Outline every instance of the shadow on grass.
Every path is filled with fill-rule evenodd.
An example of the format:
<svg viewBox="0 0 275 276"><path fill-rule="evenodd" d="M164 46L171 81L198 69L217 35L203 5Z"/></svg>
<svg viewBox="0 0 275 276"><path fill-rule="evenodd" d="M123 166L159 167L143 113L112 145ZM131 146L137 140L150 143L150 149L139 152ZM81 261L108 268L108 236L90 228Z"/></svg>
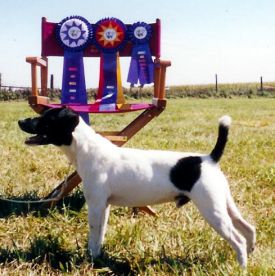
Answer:
<svg viewBox="0 0 275 276"><path fill-rule="evenodd" d="M31 262L34 264L39 264L45 262L49 263L50 266L55 269L60 269L68 272L71 268L72 260L76 266L83 261L83 256L79 256L73 252L67 251L62 248L60 243L57 237L53 237L49 235L50 236L44 237L38 237L34 239L31 243L30 248L26 250L17 249L16 247L13 249L0 248L0 263L7 263L16 261L23 262Z"/></svg>
<svg viewBox="0 0 275 276"><path fill-rule="evenodd" d="M148 271L155 271L156 275L158 271L160 271L169 275L178 275L179 272L184 272L192 274L192 270L194 266L198 266L204 269L211 261L209 256L201 256L197 257L193 255L189 257L187 253L185 256L180 256L176 255L172 256L168 256L161 250L159 257L153 257L150 255L140 258L140 256L134 255L129 258L129 256L125 258L120 257L120 259L111 257L105 253L99 258L94 261L95 268L109 268L116 275L147 275Z"/></svg>
<svg viewBox="0 0 275 276"><path fill-rule="evenodd" d="M112 272L113 273L109 275L136 275L136 274L135 270L132 270L132 267L129 261L121 258L119 259L115 257L111 256L110 256L105 252L98 258L94 259L94 268L95 270L99 270L107 268L108 272Z"/></svg>
<svg viewBox="0 0 275 276"><path fill-rule="evenodd" d="M92 261L87 250L77 248L74 250L66 250L62 245L62 240L58 237L53 237L51 234L46 236L36 237L31 242L29 248L25 249L18 249L15 243L13 249L0 247L0 264L5 264L17 262L20 263L30 263L35 267L40 264L45 263L49 265L53 269L68 273L72 272L74 270L79 270L83 264L87 269L87 264L93 273L104 273L107 275L135 275L145 273L148 269L148 267L157 267L157 269L170 274L179 271L191 271L194 265L199 265L203 267L209 260L202 258L195 258L195 259L187 257L184 258L176 256L161 256L156 259L148 256L140 259L135 257L133 260L125 258L118 258L109 255L105 252L98 258L97 258Z"/></svg>
<svg viewBox="0 0 275 276"><path fill-rule="evenodd" d="M154 258L149 255L142 258L136 263L138 265L132 265L132 269L138 274L142 274L147 272L150 266L155 272L160 271L169 275L174 275L174 274L178 275L179 272L186 273L189 275L189 273L193 274L192 273L194 266L199 267L203 270L211 262L210 255L200 256L196 256L193 254L189 254L189 251L185 252L185 254L180 256L176 254L177 255L167 255L163 248L159 253L159 257Z"/></svg>
<svg viewBox="0 0 275 276"><path fill-rule="evenodd" d="M66 272L70 272L74 268L78 267L85 263L91 264L91 269L97 272L107 273L111 272L117 275L135 275L146 272L149 266L153 267L157 266L168 273L178 271L189 271L195 263L203 266L208 260L197 258L193 259L188 257L184 258L176 256L167 256L164 252L160 252L160 258L153 258L149 256L145 258L139 258L135 256L133 260L126 258L118 258L111 256L104 252L101 257L91 261L88 252L83 253L78 250L69 251L64 249L59 238L49 235L45 237L37 237L32 241L29 249L25 250L18 249L15 244L14 249L0 248L0 263L7 263L16 261L21 262L26 262L34 264L38 264L46 262L54 269ZM14 214L17 215L24 215L31 213L38 216L45 216L49 214L49 209L40 209L41 203L20 203L7 201L0 197L0 218L4 218ZM74 193L60 201L54 208L61 213L65 210L80 211L85 202L84 196L81 190L77 189ZM41 199L35 193L23 195L19 197L10 197L9 200L30 201Z"/></svg>
<svg viewBox="0 0 275 276"><path fill-rule="evenodd" d="M14 214L17 215L25 215L31 212L35 215L44 216L48 215L50 209L42 207L42 203L36 202L30 202L35 201L41 200L40 199L35 192L34 193L30 193L15 197L3 198L5 197L0 197L0 218L4 218ZM85 202L84 194L79 190L75 190L77 191L66 197L58 202L54 208L61 212L66 208L67 210L78 211L82 208Z"/></svg>
<svg viewBox="0 0 275 276"><path fill-rule="evenodd" d="M79 269L82 263L91 264L91 271L98 272L111 272L117 275L134 275L128 262L123 260L119 260L104 253L102 257L96 259L92 262L87 251L78 249L69 251L64 249L59 238L49 235L45 237L36 237L31 243L29 248L25 250L19 249L14 244L14 249L0 248L0 264L10 263L16 261L20 263L30 263L35 266L46 262L51 268L65 272L70 272L74 269Z"/></svg>

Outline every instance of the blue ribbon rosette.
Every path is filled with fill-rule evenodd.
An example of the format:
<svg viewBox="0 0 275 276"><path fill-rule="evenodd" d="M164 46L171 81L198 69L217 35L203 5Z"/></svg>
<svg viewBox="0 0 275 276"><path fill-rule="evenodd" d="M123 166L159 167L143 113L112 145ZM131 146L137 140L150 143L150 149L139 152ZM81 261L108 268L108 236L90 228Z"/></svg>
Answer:
<svg viewBox="0 0 275 276"><path fill-rule="evenodd" d="M60 44L64 49L63 81L62 82L62 91L61 104L87 104L87 97L85 80L83 58L83 53L84 49L88 46L91 41L92 35L92 28L89 22L85 18L78 16L71 16L64 19L57 25L56 32L56 37ZM88 114L81 114L84 120L88 123L89 119Z"/></svg>
<svg viewBox="0 0 275 276"><path fill-rule="evenodd" d="M149 84L154 81L154 66L149 45L149 41L152 33L151 27L149 24L142 22L137 22L132 25L129 29L128 35L130 40L133 44L133 48L131 58L127 81L133 86L139 81L140 85Z"/></svg>

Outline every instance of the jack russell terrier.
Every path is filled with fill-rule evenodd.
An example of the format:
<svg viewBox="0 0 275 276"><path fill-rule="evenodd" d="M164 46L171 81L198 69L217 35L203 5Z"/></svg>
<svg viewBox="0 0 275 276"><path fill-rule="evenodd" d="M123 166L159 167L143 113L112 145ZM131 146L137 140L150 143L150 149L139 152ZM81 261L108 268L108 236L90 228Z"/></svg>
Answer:
<svg viewBox="0 0 275 276"><path fill-rule="evenodd" d="M35 135L26 140L26 145L45 145L52 144L61 148L75 167L82 179L85 198L88 205L88 218L90 230L88 247L93 258L100 255L108 220L110 205L135 207L158 204L173 201L180 207L190 200L194 203L203 217L232 247L236 251L239 264L244 268L247 264L247 253L251 253L255 246L256 236L255 227L249 224L241 215L232 198L227 181L218 164L226 144L231 120L229 116L220 117L217 142L210 154L153 150L146 150L118 147L102 136L98 134L82 120L80 116L66 107L47 110L39 117L25 119L18 122L21 129L26 132Z"/></svg>

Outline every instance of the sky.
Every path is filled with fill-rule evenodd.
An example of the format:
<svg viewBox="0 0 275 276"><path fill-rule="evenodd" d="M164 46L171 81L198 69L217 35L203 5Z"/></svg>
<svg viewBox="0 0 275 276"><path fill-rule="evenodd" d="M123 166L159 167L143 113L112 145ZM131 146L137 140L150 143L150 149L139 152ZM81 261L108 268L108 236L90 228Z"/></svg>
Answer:
<svg viewBox="0 0 275 276"><path fill-rule="evenodd" d="M59 22L66 17L72 15L81 15L93 23L105 17L117 17L125 23L134 23L138 21L154 22L156 18L160 18L162 23L162 31L161 52L162 59L171 60L172 65L167 72L167 85L184 85L213 83L217 74L219 83L252 82L259 82L261 75L264 81L275 81L275 0L269 0L127 0L101 0L97 1L91 0L0 0L0 28L1 32L0 41L0 72L2 76L2 85L30 86L30 65L25 62L26 56L39 56L41 51L40 41L41 37L41 17L46 17L51 22ZM85 59L86 86L90 88L98 85L99 66L98 59ZM55 87L61 87L62 65L63 59L54 57L49 59L49 73L55 75ZM128 86L126 81L130 59L121 58L122 74L123 85Z"/></svg>

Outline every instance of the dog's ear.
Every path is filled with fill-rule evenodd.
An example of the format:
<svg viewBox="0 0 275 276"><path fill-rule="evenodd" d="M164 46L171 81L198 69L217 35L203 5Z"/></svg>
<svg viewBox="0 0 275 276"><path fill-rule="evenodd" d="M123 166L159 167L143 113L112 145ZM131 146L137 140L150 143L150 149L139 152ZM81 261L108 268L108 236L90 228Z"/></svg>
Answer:
<svg viewBox="0 0 275 276"><path fill-rule="evenodd" d="M58 115L59 118L66 117L70 118L74 118L79 117L79 115L71 109L66 107L67 106L64 106L60 108L60 111Z"/></svg>

